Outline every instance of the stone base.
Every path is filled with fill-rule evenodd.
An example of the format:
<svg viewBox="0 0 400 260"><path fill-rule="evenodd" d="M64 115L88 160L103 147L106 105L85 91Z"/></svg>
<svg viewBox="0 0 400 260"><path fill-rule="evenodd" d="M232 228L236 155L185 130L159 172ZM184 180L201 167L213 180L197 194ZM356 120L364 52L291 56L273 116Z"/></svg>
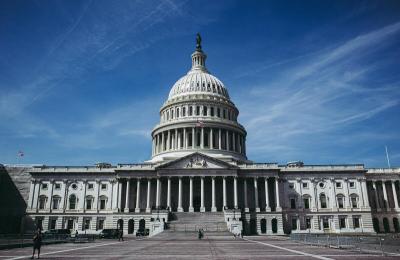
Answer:
<svg viewBox="0 0 400 260"><path fill-rule="evenodd" d="M211 210L211 212L217 212L217 208L216 207L212 207Z"/></svg>
<svg viewBox="0 0 400 260"><path fill-rule="evenodd" d="M182 207L181 207L176 210L179 212L184 212Z"/></svg>
<svg viewBox="0 0 400 260"><path fill-rule="evenodd" d="M205 207L201 207L200 210L200 212L205 212Z"/></svg>
<svg viewBox="0 0 400 260"><path fill-rule="evenodd" d="M256 212L260 212L260 208L256 208Z"/></svg>
<svg viewBox="0 0 400 260"><path fill-rule="evenodd" d="M150 213L151 212L151 208L146 208L146 213Z"/></svg>
<svg viewBox="0 0 400 260"><path fill-rule="evenodd" d="M265 211L267 212L271 212L271 208L269 207L267 207Z"/></svg>
<svg viewBox="0 0 400 260"><path fill-rule="evenodd" d="M125 208L124 211L125 213L129 213L129 208Z"/></svg>
<svg viewBox="0 0 400 260"><path fill-rule="evenodd" d="M189 207L189 212L194 212L194 208L193 207ZM178 211L179 211L179 210L178 209Z"/></svg>
<svg viewBox="0 0 400 260"><path fill-rule="evenodd" d="M249 212L249 208L245 208L245 212Z"/></svg>
<svg viewBox="0 0 400 260"><path fill-rule="evenodd" d="M135 208L135 213L140 213L140 208Z"/></svg>

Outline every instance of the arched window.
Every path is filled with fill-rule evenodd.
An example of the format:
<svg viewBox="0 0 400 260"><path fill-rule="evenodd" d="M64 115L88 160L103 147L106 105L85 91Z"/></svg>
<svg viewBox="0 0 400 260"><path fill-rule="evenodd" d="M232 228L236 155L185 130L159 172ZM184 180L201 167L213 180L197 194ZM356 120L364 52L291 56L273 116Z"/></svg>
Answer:
<svg viewBox="0 0 400 260"><path fill-rule="evenodd" d="M303 198L303 205L304 209L310 209L310 205L311 197L308 195L304 195Z"/></svg>
<svg viewBox="0 0 400 260"><path fill-rule="evenodd" d="M356 194L352 194L350 195L351 207L354 208L358 208L358 195Z"/></svg>
<svg viewBox="0 0 400 260"><path fill-rule="evenodd" d="M320 207L323 208L327 208L327 199L325 194L321 194L320 197Z"/></svg>
<svg viewBox="0 0 400 260"><path fill-rule="evenodd" d="M44 209L46 208L47 198L45 195L41 195L39 198L39 209Z"/></svg>
<svg viewBox="0 0 400 260"><path fill-rule="evenodd" d="M345 198L343 194L338 194L337 197L337 207L340 208L344 208L345 204L344 206L345 199L343 198Z"/></svg>
<svg viewBox="0 0 400 260"><path fill-rule="evenodd" d="M176 113L176 117L179 118L180 116L179 111L180 113L180 109L178 108L177 107Z"/></svg>
<svg viewBox="0 0 400 260"><path fill-rule="evenodd" d="M86 209L89 210L93 209L93 207L94 197L89 195L89 196L86 197Z"/></svg>
<svg viewBox="0 0 400 260"><path fill-rule="evenodd" d="M59 209L61 200L61 197L56 195L57 196L53 196L52 203L52 209Z"/></svg>
<svg viewBox="0 0 400 260"><path fill-rule="evenodd" d="M182 107L182 116L185 117L186 115L186 107Z"/></svg>
<svg viewBox="0 0 400 260"><path fill-rule="evenodd" d="M99 209L102 210L106 209L106 207L108 199L106 196L103 195L101 196L100 197Z"/></svg>
<svg viewBox="0 0 400 260"><path fill-rule="evenodd" d="M76 209L77 198L76 197L73 193L69 198L69 209L73 210Z"/></svg>

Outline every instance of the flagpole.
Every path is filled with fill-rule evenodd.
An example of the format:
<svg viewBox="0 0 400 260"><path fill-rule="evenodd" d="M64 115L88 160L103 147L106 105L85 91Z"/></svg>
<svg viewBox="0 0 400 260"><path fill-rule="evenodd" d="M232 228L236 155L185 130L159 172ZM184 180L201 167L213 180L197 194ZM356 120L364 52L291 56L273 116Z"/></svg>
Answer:
<svg viewBox="0 0 400 260"><path fill-rule="evenodd" d="M390 163L388 152L387 146L385 146L386 156L388 167L389 168L391 168Z"/></svg>

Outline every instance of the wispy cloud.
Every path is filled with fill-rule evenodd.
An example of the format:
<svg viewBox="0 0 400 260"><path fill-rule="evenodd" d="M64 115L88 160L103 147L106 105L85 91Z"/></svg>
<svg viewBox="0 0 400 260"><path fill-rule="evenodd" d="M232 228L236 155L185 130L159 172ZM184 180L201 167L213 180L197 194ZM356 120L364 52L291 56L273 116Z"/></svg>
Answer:
<svg viewBox="0 0 400 260"><path fill-rule="evenodd" d="M237 102L241 111L241 120L248 130L248 143L250 156L264 160L270 159L273 154L278 153L282 158L303 159L298 157L303 153L295 149L299 143L305 144L310 139L327 139L332 134L331 142L335 143L336 133L373 117L387 110L399 105L400 89L400 82L392 82L391 84L373 83L370 76L383 67L390 65L390 60L383 58L378 61L374 60L374 55L392 44L400 33L400 22L361 35L335 46L321 49L305 55L265 67L266 72L271 66L278 67L282 71L271 80L253 87L248 86L249 94L240 96ZM348 142L359 133L349 130L345 135ZM244 76L251 76L252 72L248 71Z"/></svg>

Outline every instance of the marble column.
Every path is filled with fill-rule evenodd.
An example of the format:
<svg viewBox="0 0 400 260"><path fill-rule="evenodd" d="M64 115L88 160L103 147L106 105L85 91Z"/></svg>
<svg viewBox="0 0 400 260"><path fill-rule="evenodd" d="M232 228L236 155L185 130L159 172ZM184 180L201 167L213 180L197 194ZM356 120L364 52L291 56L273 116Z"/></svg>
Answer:
<svg viewBox="0 0 400 260"><path fill-rule="evenodd" d="M390 208L388 206L388 196L387 192L386 185L385 181L382 181L383 194L384 198L384 208L386 209Z"/></svg>
<svg viewBox="0 0 400 260"><path fill-rule="evenodd" d="M118 207L118 212L121 212L122 210L122 184L121 179L118 179L118 205L117 203Z"/></svg>
<svg viewBox="0 0 400 260"><path fill-rule="evenodd" d="M178 194L178 212L183 212L182 203L182 177L179 177L179 181Z"/></svg>
<svg viewBox="0 0 400 260"><path fill-rule="evenodd" d="M165 150L165 141L164 132L161 132L161 151L160 152L166 151Z"/></svg>
<svg viewBox="0 0 400 260"><path fill-rule="evenodd" d="M245 212L249 212L248 202L247 193L247 180L245 177L243 180L244 188L243 186L244 190L244 202Z"/></svg>
<svg viewBox="0 0 400 260"><path fill-rule="evenodd" d="M394 201L395 205L395 209L398 210L399 210L399 206L398 201L397 193L395 185L395 181L391 181L392 188Z"/></svg>
<svg viewBox="0 0 400 260"><path fill-rule="evenodd" d="M223 209L226 209L227 205L226 194L226 178L227 177L223 176Z"/></svg>
<svg viewBox="0 0 400 260"><path fill-rule="evenodd" d="M187 135L186 132L186 128L183 128L183 135L184 145L184 149L187 149L188 145Z"/></svg>
<svg viewBox="0 0 400 260"><path fill-rule="evenodd" d="M278 177L275 178L275 183L276 199L276 211L282 211L282 209L280 205L279 190L279 184Z"/></svg>
<svg viewBox="0 0 400 260"><path fill-rule="evenodd" d="M378 195L376 181L372 181L372 185L374 192L374 196L375 204L377 211L380 211L381 209L380 204L378 199Z"/></svg>
<svg viewBox="0 0 400 260"><path fill-rule="evenodd" d="M189 212L194 212L193 201L193 177L190 177L189 180Z"/></svg>
<svg viewBox="0 0 400 260"><path fill-rule="evenodd" d="M265 206L266 212L270 212L271 211L269 199L268 183L268 177L265 177L265 196L266 204Z"/></svg>
<svg viewBox="0 0 400 260"><path fill-rule="evenodd" d="M234 177L234 208L237 209L238 207L238 203L237 188L237 177Z"/></svg>
<svg viewBox="0 0 400 260"><path fill-rule="evenodd" d="M124 212L129 212L129 201L130 197L129 199L130 189L130 180L131 179L127 178L126 185L126 191L125 206Z"/></svg>
<svg viewBox="0 0 400 260"><path fill-rule="evenodd" d="M221 138L222 140L221 134L221 130L220 128L218 134L219 134L218 138L219 136L218 143L218 149L221 150L222 148L222 142Z"/></svg>
<svg viewBox="0 0 400 260"><path fill-rule="evenodd" d="M168 177L167 184L167 206L169 211L172 211L171 206L171 179L172 178Z"/></svg>
<svg viewBox="0 0 400 260"><path fill-rule="evenodd" d="M349 186L348 188L349 183L348 185L348 179L344 179L345 196L345 208L348 210L349 209L351 204L350 201Z"/></svg>
<svg viewBox="0 0 400 260"><path fill-rule="evenodd" d="M361 182L362 193L364 194L364 205L366 208L370 208L370 205L369 200L367 187L366 183L366 179L362 179Z"/></svg>
<svg viewBox="0 0 400 260"><path fill-rule="evenodd" d="M139 177L137 180L137 184L136 199L136 205L135 212L138 213L140 212L140 183L141 181Z"/></svg>
<svg viewBox="0 0 400 260"><path fill-rule="evenodd" d="M229 137L229 131L227 130L225 131L226 135L226 150L229 151L230 149L229 144L230 146Z"/></svg>
<svg viewBox="0 0 400 260"><path fill-rule="evenodd" d="M254 177L254 192L255 204L255 208L256 212L260 212L259 204L258 199L258 190L257 177Z"/></svg>
<svg viewBox="0 0 400 260"><path fill-rule="evenodd" d="M195 143L196 145L195 140L196 139L195 132L195 128L192 128L192 149L195 149Z"/></svg>
<svg viewBox="0 0 400 260"><path fill-rule="evenodd" d="M233 144L232 142L233 146L233 151L236 152L236 136L234 131L232 131L232 138Z"/></svg>
<svg viewBox="0 0 400 260"><path fill-rule="evenodd" d="M160 191L161 187L160 178L157 178L156 181L156 208L159 209L160 203Z"/></svg>
<svg viewBox="0 0 400 260"><path fill-rule="evenodd" d="M201 203L200 212L205 212L204 197L204 178L202 175L201 180Z"/></svg>
<svg viewBox="0 0 400 260"><path fill-rule="evenodd" d="M210 128L210 137L209 135L210 139L209 137L210 141L209 139L209 145L210 149L214 149L213 142L214 138L213 140L213 128Z"/></svg>
<svg viewBox="0 0 400 260"><path fill-rule="evenodd" d="M337 210L336 195L335 187L336 183L335 185L335 180L334 178L330 178L331 190L331 207L333 211L336 211Z"/></svg>
<svg viewBox="0 0 400 260"><path fill-rule="evenodd" d="M170 150L171 148L171 133L169 129L167 132L167 141L166 150Z"/></svg>
<svg viewBox="0 0 400 260"><path fill-rule="evenodd" d="M201 138L200 142L201 140L200 145L201 149L205 148L204 147L204 127L201 127Z"/></svg>
<svg viewBox="0 0 400 260"><path fill-rule="evenodd" d="M178 149L178 130L176 127L175 131L174 140L174 144L173 147L174 145L173 149L176 150Z"/></svg>
<svg viewBox="0 0 400 260"><path fill-rule="evenodd" d="M216 206L215 193L215 178L213 175L212 180L212 206L211 210L212 212L216 212L217 210Z"/></svg>
<svg viewBox="0 0 400 260"><path fill-rule="evenodd" d="M146 212L149 212L147 213L151 212L150 203L151 187L151 179L147 179L147 199L146 208Z"/></svg>

